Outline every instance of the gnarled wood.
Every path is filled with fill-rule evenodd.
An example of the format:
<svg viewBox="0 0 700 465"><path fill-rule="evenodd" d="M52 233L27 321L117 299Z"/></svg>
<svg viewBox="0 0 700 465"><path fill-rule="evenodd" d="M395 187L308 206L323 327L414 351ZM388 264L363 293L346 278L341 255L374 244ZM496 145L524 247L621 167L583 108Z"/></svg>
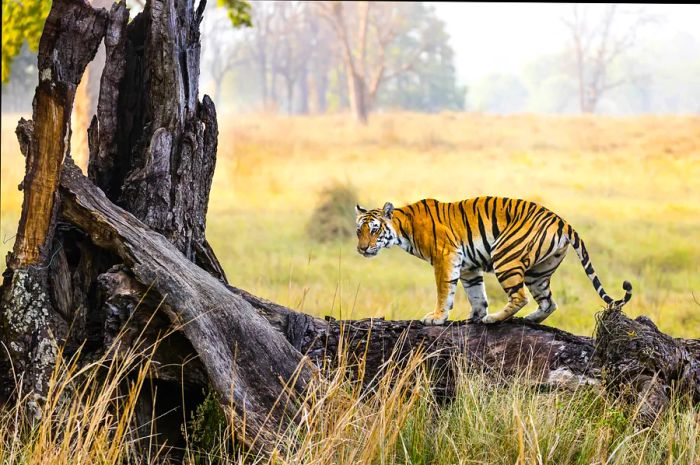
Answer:
<svg viewBox="0 0 700 465"><path fill-rule="evenodd" d="M264 447L274 442L276 430L295 414L295 399L286 400L288 392L297 393L302 391L313 371L310 364L302 363L302 356L245 301L231 293L223 283L191 262L161 235L153 231L130 214L113 204L68 160L64 165L61 182L62 217L87 233L95 244L111 251L121 258L137 280L161 296L171 322L181 325L181 331L192 345L205 368L209 379L224 403L232 407L233 422L244 441L250 445Z"/></svg>
<svg viewBox="0 0 700 465"><path fill-rule="evenodd" d="M69 325L53 307L66 301L53 302L48 280L58 200L57 192L61 163L69 153L70 119L76 89L86 66L93 58L106 29L106 12L95 10L81 0L56 0L52 4L39 45L38 58L39 80L33 102L33 121L20 120L17 130L21 150L26 159L25 177L20 187L24 189L23 205L13 251L9 256L0 294L0 334L3 345L0 349L0 400L7 397L19 383L15 377L22 377L23 388L37 397L38 403L46 392L57 350L56 345L64 340Z"/></svg>
<svg viewBox="0 0 700 465"><path fill-rule="evenodd" d="M224 281L223 271L206 241L205 230L209 194L215 166L218 130L214 105L208 95L198 101L200 48L199 28L206 1L201 1L195 10L193 0L153 0L147 2L144 9L126 26L126 7L113 6L107 38L107 61L103 75L97 118L98 123L91 152L90 177L106 193L108 198L137 217L152 229L162 234L186 256Z"/></svg>
<svg viewBox="0 0 700 465"><path fill-rule="evenodd" d="M669 403L672 389L690 396L696 402L700 401L700 354L697 350L698 340L684 341L673 338L659 331L655 324L649 318L642 316L630 321L620 310L608 309L599 316L596 333L597 359L604 375L603 379L607 390L627 396L633 404L641 403L639 417L643 424L648 425L652 424L659 413L665 410Z"/></svg>
<svg viewBox="0 0 700 465"><path fill-rule="evenodd" d="M88 165L89 178L111 198L115 197L115 191L120 187L115 185L115 166L119 161L117 157L118 149L118 123L120 85L125 74L126 58L126 31L129 14L125 2L118 2L113 4L110 12L109 21L105 36L105 65L101 76L97 110L97 114L93 119L89 132L90 155Z"/></svg>
<svg viewBox="0 0 700 465"><path fill-rule="evenodd" d="M39 81L33 103L33 126L21 120L18 129L26 162L25 178L22 184L24 188L24 201L12 256L8 265L13 268L23 268L46 260L52 233L56 189L58 184L61 164L69 149L67 136L70 130L70 117L76 89L87 64L91 61L104 34L106 25L106 16L103 10L95 10L81 0L53 2L39 45L38 59Z"/></svg>

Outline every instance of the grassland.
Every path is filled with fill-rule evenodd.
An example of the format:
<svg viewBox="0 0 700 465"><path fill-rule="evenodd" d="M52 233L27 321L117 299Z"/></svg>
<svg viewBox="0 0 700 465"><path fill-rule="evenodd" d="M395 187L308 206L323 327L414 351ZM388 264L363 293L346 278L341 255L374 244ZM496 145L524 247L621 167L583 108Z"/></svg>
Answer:
<svg viewBox="0 0 700 465"><path fill-rule="evenodd" d="M357 318L383 315L389 318L417 318L431 308L435 297L430 266L398 250L387 250L371 261L356 255L353 239L321 244L310 239L305 228L323 188L340 183L354 185L365 206L377 206L388 200L398 205L429 197L450 201L484 194L526 198L542 202L574 224L586 241L601 278L611 294L619 296L622 279L631 280L636 294L626 309L631 315L646 314L673 336L700 337L700 290L700 117L578 117L386 114L373 116L368 127L358 127L343 115L318 117L220 116L219 160L208 215L208 235L232 282L254 293L309 313ZM343 377L343 370L309 394L309 410L298 431L291 431L284 437L298 446L270 463L493 464L696 464L700 459L700 411L681 398L648 429L635 427L635 406L623 406L594 387L545 393L524 382L498 383L476 372L460 376L456 400L447 407L435 403L419 370L420 354L392 385L385 379L375 393L361 393L357 384ZM134 402L149 364L149 354L128 353L124 358L99 360L83 370L84 384L69 387L77 369L69 360L57 370L43 421L33 430L18 429L27 398L0 410L0 463L16 464L152 463L159 457L139 455L132 446ZM590 334L601 303L571 252L553 280L553 291L561 307L546 323L581 334ZM13 131L18 115L4 115L2 121L2 255L10 249L22 201L16 189L24 170ZM493 277L487 277L487 288L493 308L504 304L504 297ZM468 304L460 292L452 318L466 317ZM126 394L116 388L127 371L137 379ZM185 451L185 463L207 463L194 448ZM93 369L107 366L109 375L97 383ZM230 463L243 463L242 456L229 456ZM353 205L347 205L348 221L353 222ZM231 442L228 428L222 435Z"/></svg>
<svg viewBox="0 0 700 465"><path fill-rule="evenodd" d="M621 282L627 278L635 286L635 295L626 309L631 315L646 314L673 336L700 337L700 235L700 116L593 117L511 116L394 113L374 115L368 127L359 127L344 115L311 117L251 116L220 115L219 156L208 216L208 236L232 283L261 296L313 314L356 318L374 316L400 319L421 317L434 306L435 293L431 267L397 249L384 251L376 259L366 260L355 252L354 238L321 245L309 238L305 228L323 188L337 183L354 185L364 206L376 207L391 200L396 206L429 197L450 201L481 195L499 195L538 201L570 221L584 237L602 281L611 295L621 295ZM546 323L581 334L590 334L601 303L572 252L553 279L553 293L561 308ZM16 190L24 169L13 131L18 115L4 115L2 122L2 254L11 247L22 198ZM487 289L493 309L502 306L506 299L493 276L487 276ZM464 318L469 310L466 296L459 292L451 318ZM353 205L347 205L349 222L354 221Z"/></svg>

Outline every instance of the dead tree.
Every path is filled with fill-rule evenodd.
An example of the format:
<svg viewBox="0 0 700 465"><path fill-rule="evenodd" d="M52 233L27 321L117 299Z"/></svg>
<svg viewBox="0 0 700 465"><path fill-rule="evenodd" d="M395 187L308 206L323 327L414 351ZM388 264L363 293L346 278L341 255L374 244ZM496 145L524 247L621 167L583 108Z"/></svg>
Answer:
<svg viewBox="0 0 700 465"><path fill-rule="evenodd" d="M298 404L309 381L337 359L342 346L355 359L365 359L364 381L369 387L391 353L400 359L420 346L435 354L431 359L437 394L449 398L454 392L452 359L464 356L470 364L505 375L525 371L534 381L551 384L599 383L614 391L624 382L629 392L648 400L648 419L667 405L671 385L700 401L700 342L676 340L659 332L647 319L629 320L614 308L602 314L595 340L516 319L493 326L455 322L443 327L426 327L414 321L365 320L341 322L314 318L261 299L229 284L206 238L206 209L216 158L217 126L214 105L208 97L198 100L199 32L204 3L195 8L192 0L151 0L130 23L124 2L113 5L110 12L96 10L81 0L54 0L38 53L40 79L34 102L33 121L20 120L17 132L28 165L22 187L25 197L14 250L9 257L1 291L0 322L0 393L4 400L22 390L34 393L38 413L59 345L70 355L81 345L85 356L105 351L121 329L127 344L131 328L155 339L175 328L154 357L162 368L149 373L155 383L183 385L187 402L197 402L197 391L210 385L225 406L242 444L267 452L275 442L280 428L295 421ZM102 78L97 114L90 127L89 177L84 176L71 160L67 144L73 95L84 70L104 35L107 59ZM178 432L182 415L161 418L157 428ZM141 402L161 405L169 400L143 398Z"/></svg>
<svg viewBox="0 0 700 465"><path fill-rule="evenodd" d="M633 12L630 24L620 25L621 15L617 5L606 5L597 23L593 24L587 14L589 8L573 5L571 17L562 19L570 32L575 61L575 77L578 84L579 104L581 113L594 113L603 95L618 87L638 80L640 76L627 75L611 80L610 71L616 62L635 47L639 29L648 23L653 22L655 18L640 11Z"/></svg>
<svg viewBox="0 0 700 465"><path fill-rule="evenodd" d="M58 313L50 297L49 271L57 214L60 202L57 192L62 162L69 153L70 117L76 90L86 66L92 59L104 34L108 21L107 15L103 10L97 11L84 2L56 2L50 11L39 46L38 57L39 82L34 96L32 121L20 120L17 131L21 149L26 159L26 174L21 186L24 191L23 206L13 251L8 258L4 279L1 305L4 346L0 369L5 376L13 370L24 374L24 384L39 398L46 393L48 380L57 353L50 341L54 338L61 340L66 336L67 326ZM3 380L2 387L10 388L9 380Z"/></svg>
<svg viewBox="0 0 700 465"><path fill-rule="evenodd" d="M240 437L250 445L255 437L263 447L272 441L270 435L293 414L293 403L277 403L288 392L300 391L313 372L310 365L300 364L302 357L280 333L274 332L245 300L232 296L225 286L225 276L205 237L205 222L218 136L215 108L208 96L198 100L199 29L205 2L195 8L193 0L157 0L149 3L130 23L124 2L114 4L109 14L80 0L57 0L52 5L39 50L40 83L35 96L33 121L21 121L17 128L22 150L28 161L24 183L25 197L15 248L9 259L2 290L2 373L5 398L17 384L13 372L22 377L21 386L40 397L45 393L58 344L67 347L68 354L85 341L87 351L102 351L122 310L107 293L115 264L125 267L146 287L153 285L162 291L170 324L186 323L183 332L189 353L198 354L210 382L241 426L245 411L245 433ZM89 180L76 171L71 173L111 208L119 205L140 221L138 228L152 236L150 240L118 248L105 247L106 229L92 237L76 218L78 207L58 193L60 166L73 167L66 142L69 133L72 99L86 65L93 57L104 35L107 58L102 79L97 113L89 130ZM141 254L160 253L158 268L140 265ZM188 310L173 301L180 298L188 300ZM215 339L221 341L215 346L198 346ZM187 276L188 266L199 275Z"/></svg>

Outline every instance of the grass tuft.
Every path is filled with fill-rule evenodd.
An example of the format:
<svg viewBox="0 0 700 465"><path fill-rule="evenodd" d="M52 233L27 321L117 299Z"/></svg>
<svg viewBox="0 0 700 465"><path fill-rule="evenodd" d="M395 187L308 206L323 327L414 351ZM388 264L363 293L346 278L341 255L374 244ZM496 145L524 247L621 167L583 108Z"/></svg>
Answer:
<svg viewBox="0 0 700 465"><path fill-rule="evenodd" d="M314 210L306 226L307 234L313 239L322 242L326 242L353 237L355 232L354 213L355 206L358 202L358 196L355 188L348 184L335 184L322 190L320 203Z"/></svg>

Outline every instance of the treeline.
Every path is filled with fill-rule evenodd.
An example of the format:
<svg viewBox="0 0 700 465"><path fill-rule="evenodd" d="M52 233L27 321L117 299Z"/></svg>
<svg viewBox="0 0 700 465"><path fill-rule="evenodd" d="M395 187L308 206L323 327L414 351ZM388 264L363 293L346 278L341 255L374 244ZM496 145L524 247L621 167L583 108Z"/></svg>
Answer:
<svg viewBox="0 0 700 465"><path fill-rule="evenodd" d="M466 89L457 84L454 56L444 22L437 17L432 7L422 3L384 2L252 2L252 28L232 29L224 11L211 9L205 18L203 26L203 88L209 89L218 107L231 105L237 110L267 110L294 114L321 113L350 109L359 121L366 121L369 111L381 109L405 109L428 112L464 109Z"/></svg>

